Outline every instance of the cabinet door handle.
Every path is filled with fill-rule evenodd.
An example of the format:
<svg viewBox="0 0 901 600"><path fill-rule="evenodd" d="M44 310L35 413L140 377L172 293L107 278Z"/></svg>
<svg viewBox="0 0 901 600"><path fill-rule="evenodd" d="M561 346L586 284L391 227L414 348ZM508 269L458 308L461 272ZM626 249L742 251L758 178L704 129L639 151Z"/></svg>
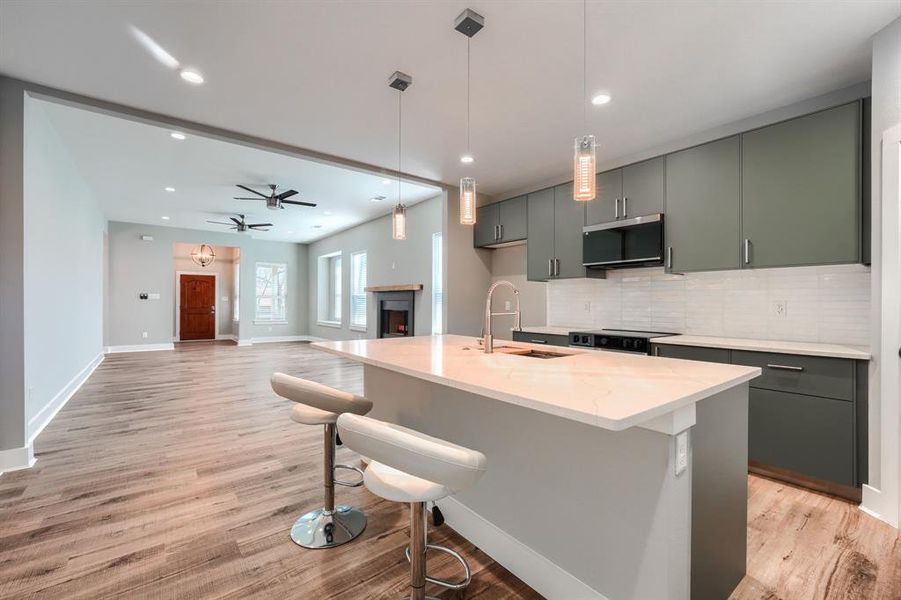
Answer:
<svg viewBox="0 0 901 600"><path fill-rule="evenodd" d="M751 244L750 240L746 238L743 243L743 256L744 264L750 264L750 256Z"/></svg>
<svg viewBox="0 0 901 600"><path fill-rule="evenodd" d="M667 248L666 261L666 268L671 270L673 265L672 260L673 250L672 246L668 246Z"/></svg>
<svg viewBox="0 0 901 600"><path fill-rule="evenodd" d="M619 212L619 208L620 198L616 198L615 201L615 219L619 219L620 217Z"/></svg>
<svg viewBox="0 0 901 600"><path fill-rule="evenodd" d="M547 342L546 340L536 339L531 339L529 340L531 343L540 344L547 344Z"/></svg>
<svg viewBox="0 0 901 600"><path fill-rule="evenodd" d="M504 234L503 233L503 225L501 224L497 227L499 227L499 238L497 239L503 239Z"/></svg>
<svg viewBox="0 0 901 600"><path fill-rule="evenodd" d="M560 267L559 269L560 262L558 258L554 258L554 275L559 277L560 273Z"/></svg>
<svg viewBox="0 0 901 600"><path fill-rule="evenodd" d="M769 368L779 370L784 370L789 371L800 372L805 371L803 367L787 365L773 364L767 364L766 366Z"/></svg>
<svg viewBox="0 0 901 600"><path fill-rule="evenodd" d="M552 259L548 259L548 267L547 274L548 272L548 277L551 277L552 275Z"/></svg>
<svg viewBox="0 0 901 600"><path fill-rule="evenodd" d="M622 200L623 208L623 218L627 218L627 202L628 198L623 196Z"/></svg>
<svg viewBox="0 0 901 600"><path fill-rule="evenodd" d="M654 346L654 356L659 356L659 346Z"/></svg>

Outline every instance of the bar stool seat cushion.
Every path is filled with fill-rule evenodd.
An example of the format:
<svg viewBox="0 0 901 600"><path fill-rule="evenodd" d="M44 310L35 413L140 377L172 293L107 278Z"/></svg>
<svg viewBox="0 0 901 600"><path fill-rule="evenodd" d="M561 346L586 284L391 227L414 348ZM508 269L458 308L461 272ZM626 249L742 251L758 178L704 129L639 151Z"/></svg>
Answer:
<svg viewBox="0 0 901 600"><path fill-rule="evenodd" d="M367 488L376 495L390 501L407 503L436 501L452 494L452 490L443 485L413 476L378 462L371 461L364 473L364 481Z"/></svg>
<svg viewBox="0 0 901 600"><path fill-rule="evenodd" d="M469 488L483 476L487 468L487 459L482 453L397 425L358 415L345 413L338 417L337 426L342 439L348 447L371 459L375 463L381 463L408 475L411 479L402 481L392 474L390 480L397 488L406 482L415 493L438 493L430 490L426 492L419 481L424 481L445 487L453 493ZM385 472L377 469L375 477L381 477Z"/></svg>
<svg viewBox="0 0 901 600"><path fill-rule="evenodd" d="M308 425L319 425L332 424L336 423L339 414L325 411L303 404L297 403L292 407L291 417L293 421Z"/></svg>

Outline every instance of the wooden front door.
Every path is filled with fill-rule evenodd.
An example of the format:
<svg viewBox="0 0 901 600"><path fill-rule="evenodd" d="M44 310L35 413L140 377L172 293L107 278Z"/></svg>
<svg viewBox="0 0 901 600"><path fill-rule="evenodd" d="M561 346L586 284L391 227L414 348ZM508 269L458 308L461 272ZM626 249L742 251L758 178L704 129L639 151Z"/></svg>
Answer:
<svg viewBox="0 0 901 600"><path fill-rule="evenodd" d="M180 340L192 340L215 339L216 327L215 298L216 300L215 277L211 275L194 275L182 274L180 278Z"/></svg>

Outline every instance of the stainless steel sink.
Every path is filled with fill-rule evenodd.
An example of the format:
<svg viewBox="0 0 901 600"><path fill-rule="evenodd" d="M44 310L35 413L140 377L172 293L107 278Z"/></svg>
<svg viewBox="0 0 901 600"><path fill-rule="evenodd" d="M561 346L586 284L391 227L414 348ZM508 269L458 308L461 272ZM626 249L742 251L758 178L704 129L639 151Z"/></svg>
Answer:
<svg viewBox="0 0 901 600"><path fill-rule="evenodd" d="M502 353L517 356L522 356L543 359L548 359L569 356L572 354L541 350L504 346L504 347L495 347L495 353Z"/></svg>

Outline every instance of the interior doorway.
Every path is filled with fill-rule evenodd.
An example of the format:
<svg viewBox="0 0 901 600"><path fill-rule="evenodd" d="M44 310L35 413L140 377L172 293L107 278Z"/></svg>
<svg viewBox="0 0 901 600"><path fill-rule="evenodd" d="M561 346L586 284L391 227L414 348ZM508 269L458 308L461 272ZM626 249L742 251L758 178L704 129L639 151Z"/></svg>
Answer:
<svg viewBox="0 0 901 600"><path fill-rule="evenodd" d="M216 340L217 322L216 302L217 296L218 278L215 274L178 273L179 286L179 315L178 320L179 330L178 341L209 340Z"/></svg>

